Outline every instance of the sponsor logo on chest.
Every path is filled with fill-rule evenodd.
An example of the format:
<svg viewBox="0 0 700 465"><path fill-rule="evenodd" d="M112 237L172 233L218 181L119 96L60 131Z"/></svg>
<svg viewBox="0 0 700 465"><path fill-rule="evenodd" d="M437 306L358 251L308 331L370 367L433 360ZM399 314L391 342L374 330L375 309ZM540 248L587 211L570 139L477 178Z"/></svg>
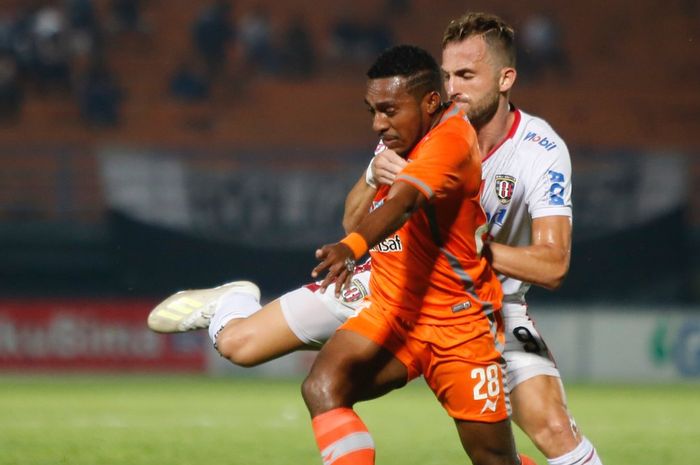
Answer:
<svg viewBox="0 0 700 465"><path fill-rule="evenodd" d="M400 236L396 233L394 236L388 237L381 242L374 246L370 251L385 253L400 252L403 250Z"/></svg>
<svg viewBox="0 0 700 465"><path fill-rule="evenodd" d="M524 138L525 141L530 141L535 143L549 151L557 147L556 143L552 141L548 140L546 136L541 136L536 133L531 131L527 133L527 134Z"/></svg>
<svg viewBox="0 0 700 465"><path fill-rule="evenodd" d="M516 182L516 178L509 175L500 174L495 176L495 190L497 197L501 204L508 204L511 200L513 196L514 191Z"/></svg>

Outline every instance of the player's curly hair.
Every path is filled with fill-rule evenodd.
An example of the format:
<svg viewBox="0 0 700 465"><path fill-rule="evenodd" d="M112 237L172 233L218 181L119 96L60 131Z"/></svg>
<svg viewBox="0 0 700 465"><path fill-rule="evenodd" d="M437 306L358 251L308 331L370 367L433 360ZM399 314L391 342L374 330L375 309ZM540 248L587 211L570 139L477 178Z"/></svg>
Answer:
<svg viewBox="0 0 700 465"><path fill-rule="evenodd" d="M514 44L515 33L513 28L501 18L493 14L481 12L468 12L462 16L451 21L448 25L443 35L442 45L443 49L451 43L460 42L470 37L477 35L482 35L490 48L500 53L502 60L502 65L515 68L516 58L515 42Z"/></svg>
<svg viewBox="0 0 700 465"><path fill-rule="evenodd" d="M422 48L411 45L399 45L388 49L381 54L367 72L367 76L370 80L398 76L407 77L407 85L410 91L419 98L428 93L434 91L441 93L443 86L441 69L432 55Z"/></svg>

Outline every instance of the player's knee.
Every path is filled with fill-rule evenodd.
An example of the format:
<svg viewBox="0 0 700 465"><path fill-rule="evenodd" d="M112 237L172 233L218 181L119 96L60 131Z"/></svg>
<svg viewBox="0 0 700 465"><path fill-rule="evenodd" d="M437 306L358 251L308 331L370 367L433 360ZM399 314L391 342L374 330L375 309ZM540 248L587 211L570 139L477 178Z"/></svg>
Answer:
<svg viewBox="0 0 700 465"><path fill-rule="evenodd" d="M217 349L221 355L236 365L244 367L252 367L260 364L261 360L257 356L254 345L254 339L253 335L246 331L242 330L230 331L222 332L217 339Z"/></svg>
<svg viewBox="0 0 700 465"><path fill-rule="evenodd" d="M528 434L540 450L549 450L553 447L558 446L565 446L570 443L574 448L576 444L576 436L571 421L568 416L556 415L550 415L548 418L532 431L529 431Z"/></svg>
<svg viewBox="0 0 700 465"><path fill-rule="evenodd" d="M337 394L337 384L332 374L325 371L316 369L318 370L312 370L303 382L301 387L303 399L313 414L316 411L326 411L336 407L343 403Z"/></svg>
<svg viewBox="0 0 700 465"><path fill-rule="evenodd" d="M314 409L318 404L318 398L321 391L319 381L313 374L309 374L302 383L301 388L302 397L310 412L314 413Z"/></svg>
<svg viewBox="0 0 700 465"><path fill-rule="evenodd" d="M323 375L318 375L316 370L313 370L304 380L301 387L302 395L307 404L314 403L323 396L324 393L328 391L329 379Z"/></svg>

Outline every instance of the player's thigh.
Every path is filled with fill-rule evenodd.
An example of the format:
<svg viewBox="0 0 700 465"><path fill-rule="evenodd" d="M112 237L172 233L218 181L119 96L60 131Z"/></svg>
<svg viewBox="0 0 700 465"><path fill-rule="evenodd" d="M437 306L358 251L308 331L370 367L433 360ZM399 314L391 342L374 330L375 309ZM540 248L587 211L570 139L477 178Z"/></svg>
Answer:
<svg viewBox="0 0 700 465"><path fill-rule="evenodd" d="M279 300L280 309L287 326L292 333L306 345L318 348L327 341L344 320L340 319L329 307L334 304L327 298L305 287L301 287L284 295Z"/></svg>
<svg viewBox="0 0 700 465"><path fill-rule="evenodd" d="M345 323L324 346L317 357L304 384L305 399L308 395L316 397L319 390L324 391L326 396L345 405L351 405L356 402L376 397L405 384L408 379L408 368L394 353L402 347L389 315L375 308L370 307ZM326 399L327 404L332 399Z"/></svg>
<svg viewBox="0 0 700 465"><path fill-rule="evenodd" d="M512 418L528 436L535 438L540 434L545 436L548 431L559 431L558 435L570 437L572 448L577 444L576 432L572 425L566 402L565 392L560 378L556 376L539 375L530 378L517 385L510 394L512 409Z"/></svg>
<svg viewBox="0 0 700 465"><path fill-rule="evenodd" d="M454 326L417 327L418 337L410 340L409 344L415 352L421 351L421 369L427 383L450 416L458 420L482 422L497 422L509 417L505 383L504 369L497 339L490 328L499 322L485 319ZM418 344L424 344L426 348L421 348Z"/></svg>
<svg viewBox="0 0 700 465"><path fill-rule="evenodd" d="M455 422L462 445L474 465L514 465L519 464L510 421L506 419L501 421L492 423L459 420L455 420Z"/></svg>
<svg viewBox="0 0 700 465"><path fill-rule="evenodd" d="M405 369L391 353L374 342L359 334L341 329L335 333L323 347L316 358L309 374L302 384L302 394L312 416L340 407L350 407L359 401L374 397L380 389L373 384L381 371L393 370L395 383L406 379Z"/></svg>
<svg viewBox="0 0 700 465"><path fill-rule="evenodd" d="M406 366L390 351L363 335L352 331L341 329L334 334L319 353L312 367L311 374L322 371L330 374L342 380L344 384L355 387L359 396L363 392L374 389L372 385L376 383L383 385L394 384L405 384L408 378Z"/></svg>
<svg viewBox="0 0 700 465"><path fill-rule="evenodd" d="M553 360L548 356L544 356L540 354L527 352L520 350L507 349L503 354L506 364L506 385L509 392L514 390L523 383L532 378L540 376L546 376L559 378L560 374Z"/></svg>
<svg viewBox="0 0 700 465"><path fill-rule="evenodd" d="M503 313L504 317L506 346L503 355L507 364L506 372L507 386L510 391L521 383L535 376L544 375L558 377L559 373L550 350L532 320L527 313L526 305L509 303L504 306Z"/></svg>
<svg viewBox="0 0 700 465"><path fill-rule="evenodd" d="M354 275L350 285L344 288L339 298L335 296L335 288L332 283L325 292L320 292L320 287L316 283L312 283L283 295L280 299L281 308L287 324L296 337L306 344L313 347L321 347L342 323L359 312L364 299L368 294L369 272L361 272Z"/></svg>
<svg viewBox="0 0 700 465"><path fill-rule="evenodd" d="M267 304L257 312L249 317L231 320L222 330L217 338L217 347L220 352L235 363L245 366L250 366L259 364L287 354L296 350L313 348L298 337L288 324L283 314L279 299Z"/></svg>
<svg viewBox="0 0 700 465"><path fill-rule="evenodd" d="M536 326L534 321L527 312L527 305L519 303L506 303L502 309L506 346L505 351L517 351L531 353L540 355L544 357L551 358L548 347Z"/></svg>

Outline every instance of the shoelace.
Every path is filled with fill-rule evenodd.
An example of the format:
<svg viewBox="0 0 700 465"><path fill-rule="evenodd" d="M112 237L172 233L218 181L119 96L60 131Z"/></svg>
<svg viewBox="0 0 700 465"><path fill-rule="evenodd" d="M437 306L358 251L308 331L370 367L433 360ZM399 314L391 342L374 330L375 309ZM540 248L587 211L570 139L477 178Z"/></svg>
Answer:
<svg viewBox="0 0 700 465"><path fill-rule="evenodd" d="M181 325L183 329L187 330L192 329L199 326L196 321L201 318L208 324L215 310L216 302L211 302L202 308L202 309L194 311L183 320Z"/></svg>

